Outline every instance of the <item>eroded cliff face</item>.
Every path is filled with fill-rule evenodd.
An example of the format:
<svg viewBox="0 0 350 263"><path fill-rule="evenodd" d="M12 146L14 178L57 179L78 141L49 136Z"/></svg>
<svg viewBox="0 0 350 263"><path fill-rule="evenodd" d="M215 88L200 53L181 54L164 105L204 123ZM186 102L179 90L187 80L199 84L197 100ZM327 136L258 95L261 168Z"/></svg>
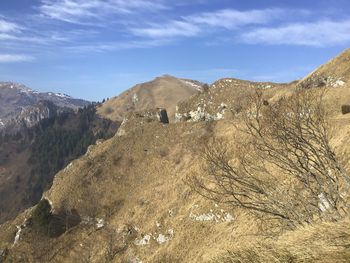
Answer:
<svg viewBox="0 0 350 263"><path fill-rule="evenodd" d="M57 106L53 103L49 101L40 101L32 105L22 108L20 112L15 116L3 124L2 131L6 133L6 132L13 133L21 130L26 128L30 128L34 126L42 120L54 117L62 113L74 112L69 108L61 108Z"/></svg>
<svg viewBox="0 0 350 263"><path fill-rule="evenodd" d="M76 110L79 108L90 104L89 102L82 100L72 98L65 94L48 92L49 93L39 93L23 85L10 82L0 82L0 131L13 133L18 131L24 127L31 127L43 119L55 116L61 112Z"/></svg>

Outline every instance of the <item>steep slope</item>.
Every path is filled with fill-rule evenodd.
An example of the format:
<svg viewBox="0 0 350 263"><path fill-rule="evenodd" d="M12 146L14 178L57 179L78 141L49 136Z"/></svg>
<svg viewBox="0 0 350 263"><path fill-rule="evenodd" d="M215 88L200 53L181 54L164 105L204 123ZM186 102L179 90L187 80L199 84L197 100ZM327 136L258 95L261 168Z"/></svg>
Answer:
<svg viewBox="0 0 350 263"><path fill-rule="evenodd" d="M113 244L119 252L115 262L159 262L199 262L209 255L201 255L203 247L211 247L208 234L219 237L218 229L229 231L233 214L224 208L203 202L191 193L182 181L189 172L200 165L200 154L201 148L211 136L211 130L216 128L208 123L188 124L190 123L164 125L156 122L142 123L135 118L131 129L123 136L117 136L99 145L95 146L82 158L73 162L64 170L56 176L53 186L49 192L45 194L53 205L55 211L75 211L80 215L82 223L71 230L69 235L64 234L58 238L60 245L52 247L52 256L60 262L70 262L80 257L84 257L88 248L94 253L94 262L103 262L108 235L112 233ZM28 232L22 236L12 255L19 255L32 249L27 246L33 236ZM28 260L45 262L48 258L28 253ZM51 240L39 239L34 245L42 250L45 243L51 246ZM217 223L209 214L211 209L215 209L215 213L223 217ZM63 250L56 250L64 244L68 246ZM3 233L4 237L9 235Z"/></svg>
<svg viewBox="0 0 350 263"><path fill-rule="evenodd" d="M343 52L323 65L322 65L314 71L301 80L297 85L304 88L328 86L329 87L341 87L349 85L350 77L350 49L348 49Z"/></svg>
<svg viewBox="0 0 350 263"><path fill-rule="evenodd" d="M19 133L12 135L0 136L0 200L0 223L12 218L24 209L31 206L39 201L44 190L48 189L51 185L55 173L67 165L71 160L76 158L85 153L89 145L95 143L97 139L104 138L108 138L115 134L118 125L96 116L94 105L81 109L76 113L72 111L63 113L53 117L39 121L36 125L31 128L24 129Z"/></svg>
<svg viewBox="0 0 350 263"><path fill-rule="evenodd" d="M39 93L23 85L10 82L0 82L0 131L13 132L20 130L24 126L31 127L43 119L53 117L61 112L71 110L69 109L75 110L91 103L83 100L71 98L67 95L59 93L53 93L49 92L45 93Z"/></svg>
<svg viewBox="0 0 350 263"><path fill-rule="evenodd" d="M106 102L98 109L98 113L102 116L115 121L122 121L127 112L145 110L149 108L154 108L158 107L167 109L169 118L172 120L174 119L175 108L178 102L188 98L192 95L202 91L202 84L196 81L176 78L171 76L166 75L157 78L152 81L140 84L137 85L116 97L112 98Z"/></svg>

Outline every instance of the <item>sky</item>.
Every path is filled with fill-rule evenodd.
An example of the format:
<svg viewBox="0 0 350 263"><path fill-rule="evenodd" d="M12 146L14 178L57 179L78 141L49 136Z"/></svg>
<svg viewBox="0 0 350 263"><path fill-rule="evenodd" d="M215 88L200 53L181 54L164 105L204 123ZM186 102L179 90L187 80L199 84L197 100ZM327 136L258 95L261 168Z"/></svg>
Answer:
<svg viewBox="0 0 350 263"><path fill-rule="evenodd" d="M257 81L287 82L301 78L350 46L350 1L346 0L181 0L174 1L165 0L0 0L0 80L17 82L39 91L61 92L79 98L95 101L114 96L138 83L148 81L158 76L166 74L198 80L207 83L211 83L220 78L231 77Z"/></svg>

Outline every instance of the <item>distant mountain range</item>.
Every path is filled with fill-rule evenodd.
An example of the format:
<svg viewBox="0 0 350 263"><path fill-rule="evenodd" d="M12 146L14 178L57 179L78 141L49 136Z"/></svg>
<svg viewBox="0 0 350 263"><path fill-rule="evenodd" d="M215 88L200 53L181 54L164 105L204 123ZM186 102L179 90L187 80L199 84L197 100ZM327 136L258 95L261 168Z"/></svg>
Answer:
<svg viewBox="0 0 350 263"><path fill-rule="evenodd" d="M41 120L55 116L61 112L73 111L79 108L90 104L90 102L79 99L75 99L67 95L60 93L54 93L50 92L42 93L33 90L21 84L10 82L0 82L0 131L11 132L17 131L24 127L31 127L38 123Z"/></svg>

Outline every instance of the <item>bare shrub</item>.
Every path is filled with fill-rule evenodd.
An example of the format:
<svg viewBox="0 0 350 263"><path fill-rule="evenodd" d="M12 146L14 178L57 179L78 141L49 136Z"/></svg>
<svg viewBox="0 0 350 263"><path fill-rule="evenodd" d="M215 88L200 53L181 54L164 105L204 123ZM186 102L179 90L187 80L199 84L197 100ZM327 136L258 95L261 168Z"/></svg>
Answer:
<svg viewBox="0 0 350 263"><path fill-rule="evenodd" d="M330 135L327 114L323 102L324 91L306 90L301 90L296 92L291 96L283 98L273 104L266 105L261 92L257 91L255 95L250 98L251 108L241 115L241 121L237 127L243 137L233 146L226 142L214 141L205 151L204 155L207 165L204 176L194 176L188 179L191 186L200 194L217 202L222 202L236 207L240 207L261 216L277 219L287 223L291 226L304 223L310 223L318 218L332 220L338 219L342 212L347 212L345 197L349 184L349 178L337 159L335 154L330 146Z"/></svg>

